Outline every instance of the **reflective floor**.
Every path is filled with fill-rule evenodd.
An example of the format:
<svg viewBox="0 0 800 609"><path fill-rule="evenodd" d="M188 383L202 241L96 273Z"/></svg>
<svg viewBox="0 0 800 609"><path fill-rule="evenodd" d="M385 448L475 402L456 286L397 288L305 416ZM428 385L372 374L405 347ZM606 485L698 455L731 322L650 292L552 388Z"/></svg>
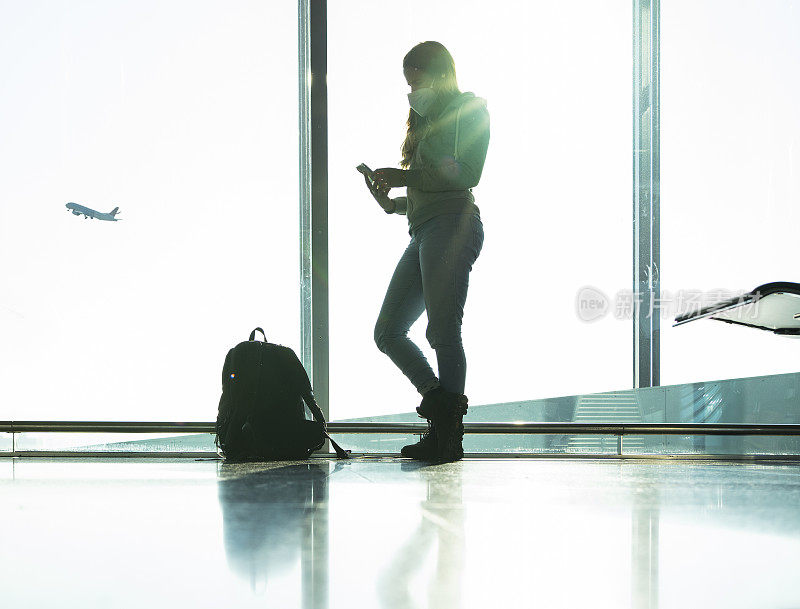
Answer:
<svg viewBox="0 0 800 609"><path fill-rule="evenodd" d="M601 608L800 608L800 465L676 461L501 459L468 460L455 464L426 467L392 458L233 465L213 461L130 459L34 459L0 459L0 578L0 606L7 608L122 607L431 608L472 607Z"/></svg>

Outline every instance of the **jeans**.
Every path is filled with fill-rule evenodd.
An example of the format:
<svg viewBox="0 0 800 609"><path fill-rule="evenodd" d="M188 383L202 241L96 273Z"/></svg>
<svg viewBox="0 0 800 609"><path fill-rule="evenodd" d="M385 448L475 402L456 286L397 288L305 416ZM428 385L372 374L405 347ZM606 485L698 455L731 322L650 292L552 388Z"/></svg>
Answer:
<svg viewBox="0 0 800 609"><path fill-rule="evenodd" d="M482 222L478 216L465 213L435 215L412 232L412 239L399 261L390 282L375 327L374 338L379 350L386 354L418 390L421 394L439 385L447 391L463 394L465 386L466 362L461 336L462 318L467 295L469 274L482 249L484 237ZM421 351L408 337L408 331L423 311L427 312L428 322L426 337L436 354L439 374L438 379Z"/></svg>

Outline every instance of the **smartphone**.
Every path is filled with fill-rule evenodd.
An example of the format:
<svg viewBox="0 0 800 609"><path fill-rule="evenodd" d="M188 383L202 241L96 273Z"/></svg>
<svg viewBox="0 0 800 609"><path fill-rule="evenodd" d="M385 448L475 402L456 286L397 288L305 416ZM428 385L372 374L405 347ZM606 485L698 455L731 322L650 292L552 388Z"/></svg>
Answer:
<svg viewBox="0 0 800 609"><path fill-rule="evenodd" d="M367 177L372 185L374 186L373 172L366 164L362 163L356 169L361 173Z"/></svg>

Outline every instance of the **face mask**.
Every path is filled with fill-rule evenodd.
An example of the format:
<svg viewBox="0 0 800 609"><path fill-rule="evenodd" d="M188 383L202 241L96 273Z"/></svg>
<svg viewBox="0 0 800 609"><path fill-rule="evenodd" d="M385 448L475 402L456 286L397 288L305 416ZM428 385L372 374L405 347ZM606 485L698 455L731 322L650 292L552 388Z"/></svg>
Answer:
<svg viewBox="0 0 800 609"><path fill-rule="evenodd" d="M437 97L437 92L431 87L426 88L422 88L407 94L408 100L411 108L421 116L425 116L430 110Z"/></svg>

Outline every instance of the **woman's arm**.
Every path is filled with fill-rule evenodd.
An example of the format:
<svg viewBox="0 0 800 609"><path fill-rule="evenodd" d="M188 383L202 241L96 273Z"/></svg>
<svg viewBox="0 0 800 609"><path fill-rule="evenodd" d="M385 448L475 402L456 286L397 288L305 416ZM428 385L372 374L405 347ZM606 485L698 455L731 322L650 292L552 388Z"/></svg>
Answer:
<svg viewBox="0 0 800 609"><path fill-rule="evenodd" d="M395 206L392 212L397 214L404 215L406 214L407 206L407 196L403 196L401 197L397 197L390 199L394 202Z"/></svg>

